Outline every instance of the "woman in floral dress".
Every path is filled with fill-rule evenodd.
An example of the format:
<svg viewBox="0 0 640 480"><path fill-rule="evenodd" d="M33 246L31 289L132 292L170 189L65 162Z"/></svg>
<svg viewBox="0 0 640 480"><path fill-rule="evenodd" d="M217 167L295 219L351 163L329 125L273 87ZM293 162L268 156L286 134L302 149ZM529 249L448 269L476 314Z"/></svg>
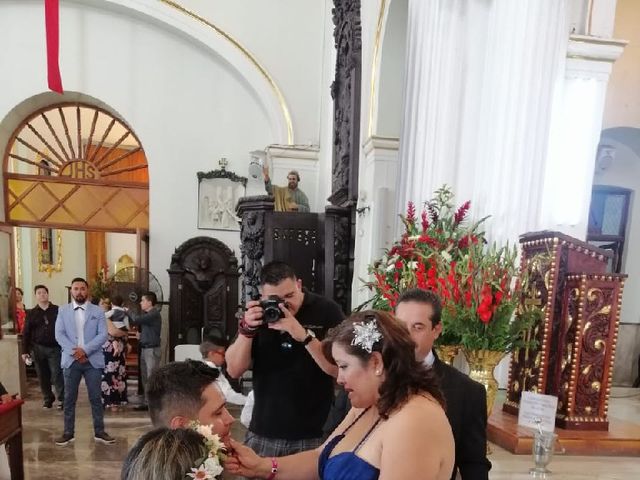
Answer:
<svg viewBox="0 0 640 480"><path fill-rule="evenodd" d="M105 408L122 406L127 404L126 361L126 339L129 333L124 329L117 328L112 322L111 317L114 311L109 298L102 298L99 304L105 311L105 315L107 319L108 338L103 346L103 350L105 358L105 365L103 373L101 387L103 404Z"/></svg>

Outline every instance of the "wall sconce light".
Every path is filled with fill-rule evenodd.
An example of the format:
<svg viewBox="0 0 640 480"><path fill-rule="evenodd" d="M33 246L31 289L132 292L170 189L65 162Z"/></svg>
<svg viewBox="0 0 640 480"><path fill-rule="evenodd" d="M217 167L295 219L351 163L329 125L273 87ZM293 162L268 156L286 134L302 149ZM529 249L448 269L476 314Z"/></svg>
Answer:
<svg viewBox="0 0 640 480"><path fill-rule="evenodd" d="M250 152L250 161L248 169L249 176L253 179L258 179L262 177L264 167L266 164L266 152L261 150L257 150Z"/></svg>

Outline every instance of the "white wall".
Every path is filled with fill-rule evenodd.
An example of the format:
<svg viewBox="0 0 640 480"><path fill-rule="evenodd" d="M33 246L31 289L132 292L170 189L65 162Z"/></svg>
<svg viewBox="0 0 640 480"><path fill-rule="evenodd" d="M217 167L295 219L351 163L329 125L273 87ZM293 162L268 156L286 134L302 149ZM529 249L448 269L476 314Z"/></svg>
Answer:
<svg viewBox="0 0 640 480"><path fill-rule="evenodd" d="M149 165L150 185L150 268L168 292L167 270L173 250L187 239L198 235L215 236L239 254L238 232L197 230L197 171L214 170L221 155L229 159L228 169L246 176L250 151L283 141L282 129L277 119L281 113L271 91L261 83L264 79L247 66L247 61L227 44L214 52L222 40L201 24L149 0L125 2L110 1L88 3L61 2L61 66L63 85L69 94L61 97L52 93L44 97L48 103L75 98L73 92L81 92L106 104L132 127L144 147ZM252 8L233 6L239 3L228 1L215 13L228 15L222 25L231 28L237 37L270 55L263 64L283 83L285 96L295 108L294 117L296 140L317 141L319 133L319 96L324 3L291 1L283 8L261 6L261 2L252 2ZM12 125L7 124L34 110L27 100L46 91L46 76L42 1L0 1L0 44L12 47L0 49L0 119L0 150ZM146 7L134 12L126 10L127 4ZM294 17L304 21L291 22ZM154 20L145 14L156 15Z"/></svg>
<svg viewBox="0 0 640 480"><path fill-rule="evenodd" d="M60 305L67 303L67 291L66 287L74 277L86 277L86 258L85 233L78 231L61 230L62 258L62 268L60 272L51 272L51 276L46 272L39 272L37 255L38 229L21 227L19 236L21 247L19 252L22 274L22 282L18 286L24 289L24 302L27 308L31 308L36 304L33 290L35 285L44 284L49 289L50 301L55 304ZM54 251L54 263L57 259L56 244L56 229L53 233Z"/></svg>
<svg viewBox="0 0 640 480"><path fill-rule="evenodd" d="M109 266L109 270L110 274L115 273L115 264L122 255L129 255L135 263L136 262L137 244L136 235L132 234L114 233L107 233L105 236L107 262Z"/></svg>
<svg viewBox="0 0 640 480"><path fill-rule="evenodd" d="M319 141L323 45L325 41L324 26L326 15L330 15L331 0L280 0L276 1L252 0L215 0L211 1L193 0L180 0L180 4L210 21L237 39L268 68L269 72L282 89L290 109L295 129L295 143L317 145ZM332 47L334 41L329 36L327 45Z"/></svg>
<svg viewBox="0 0 640 480"><path fill-rule="evenodd" d="M407 9L407 0L392 0L389 6L383 41L381 47L380 70L379 75L377 123L375 133L380 136L399 138L403 112L403 97L406 51Z"/></svg>
<svg viewBox="0 0 640 480"><path fill-rule="evenodd" d="M640 323L640 297L638 293L640 289L640 250L638 246L640 239L640 207L638 203L638 192L640 192L640 157L627 146L603 135L602 143L612 145L616 148L615 159L610 167L603 171L596 172L594 176L594 185L606 185L623 187L633 190L630 204L629 219L627 227L627 235L623 257L623 272L629 275L624 287L621 322L626 323Z"/></svg>

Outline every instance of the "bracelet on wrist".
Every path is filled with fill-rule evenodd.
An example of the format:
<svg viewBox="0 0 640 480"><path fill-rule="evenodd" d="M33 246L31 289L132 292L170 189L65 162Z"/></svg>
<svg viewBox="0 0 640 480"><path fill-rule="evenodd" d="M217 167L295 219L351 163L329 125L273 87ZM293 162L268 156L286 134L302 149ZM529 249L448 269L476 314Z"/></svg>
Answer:
<svg viewBox="0 0 640 480"><path fill-rule="evenodd" d="M273 457L271 459L271 473L269 477L267 477L267 480L273 480L275 479L278 472L278 462L277 458Z"/></svg>

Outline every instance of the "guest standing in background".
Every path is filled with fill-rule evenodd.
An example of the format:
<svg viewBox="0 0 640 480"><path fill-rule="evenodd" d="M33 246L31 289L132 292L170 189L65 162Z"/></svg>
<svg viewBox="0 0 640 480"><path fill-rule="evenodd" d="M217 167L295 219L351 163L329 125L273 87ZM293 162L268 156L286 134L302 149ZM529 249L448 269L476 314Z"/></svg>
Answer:
<svg viewBox="0 0 640 480"><path fill-rule="evenodd" d="M22 337L23 351L22 359L26 362L30 357L34 363L43 397L43 408L51 409L57 396L58 403L57 408L62 410L64 399L64 381L61 368L61 349L55 338L55 326L59 307L49 302L49 291L45 285L36 285L34 291L36 298L37 305L27 313ZM56 395L52 393L52 385L54 386Z"/></svg>
<svg viewBox="0 0 640 480"><path fill-rule="evenodd" d="M148 410L148 403L146 400L146 393L148 380L152 372L160 365L161 355L161 325L162 321L160 313L156 307L157 303L157 298L154 292L147 292L141 297L140 305L143 313L132 317L130 321L141 329L139 342L141 350L141 359L140 363L141 371L141 379L143 383L145 391L145 403L135 407L134 410L143 411Z"/></svg>
<svg viewBox="0 0 640 480"><path fill-rule="evenodd" d="M227 402L239 405L244 405L247 399L243 394L235 391L226 377L224 369L225 359L225 352L229 342L220 337L210 336L200 344L200 352L205 364L220 371L220 374L216 380Z"/></svg>
<svg viewBox="0 0 640 480"><path fill-rule="evenodd" d="M128 335L128 330L119 328L113 323L114 312L110 298L102 298L99 303L105 312L108 336L106 341L103 346L103 351L105 359L105 365L102 377L101 389L102 393L102 401L105 408L123 406L127 404L126 364L126 338Z"/></svg>
<svg viewBox="0 0 640 480"><path fill-rule="evenodd" d="M95 441L112 445L116 440L105 432L101 391L102 372L105 366L102 346L107 339L106 318L101 308L87 301L88 293L88 284L85 279L77 277L71 281L71 292L72 302L60 308L55 327L56 340L62 347L61 365L64 372L65 389L64 412L64 434L55 440L56 445L64 446L75 440L75 411L80 381L84 378L91 406Z"/></svg>
<svg viewBox="0 0 640 480"><path fill-rule="evenodd" d="M15 302L15 325L17 333L22 333L24 329L24 326L26 318L26 310L23 301L24 293L22 289L18 287L14 288Z"/></svg>

